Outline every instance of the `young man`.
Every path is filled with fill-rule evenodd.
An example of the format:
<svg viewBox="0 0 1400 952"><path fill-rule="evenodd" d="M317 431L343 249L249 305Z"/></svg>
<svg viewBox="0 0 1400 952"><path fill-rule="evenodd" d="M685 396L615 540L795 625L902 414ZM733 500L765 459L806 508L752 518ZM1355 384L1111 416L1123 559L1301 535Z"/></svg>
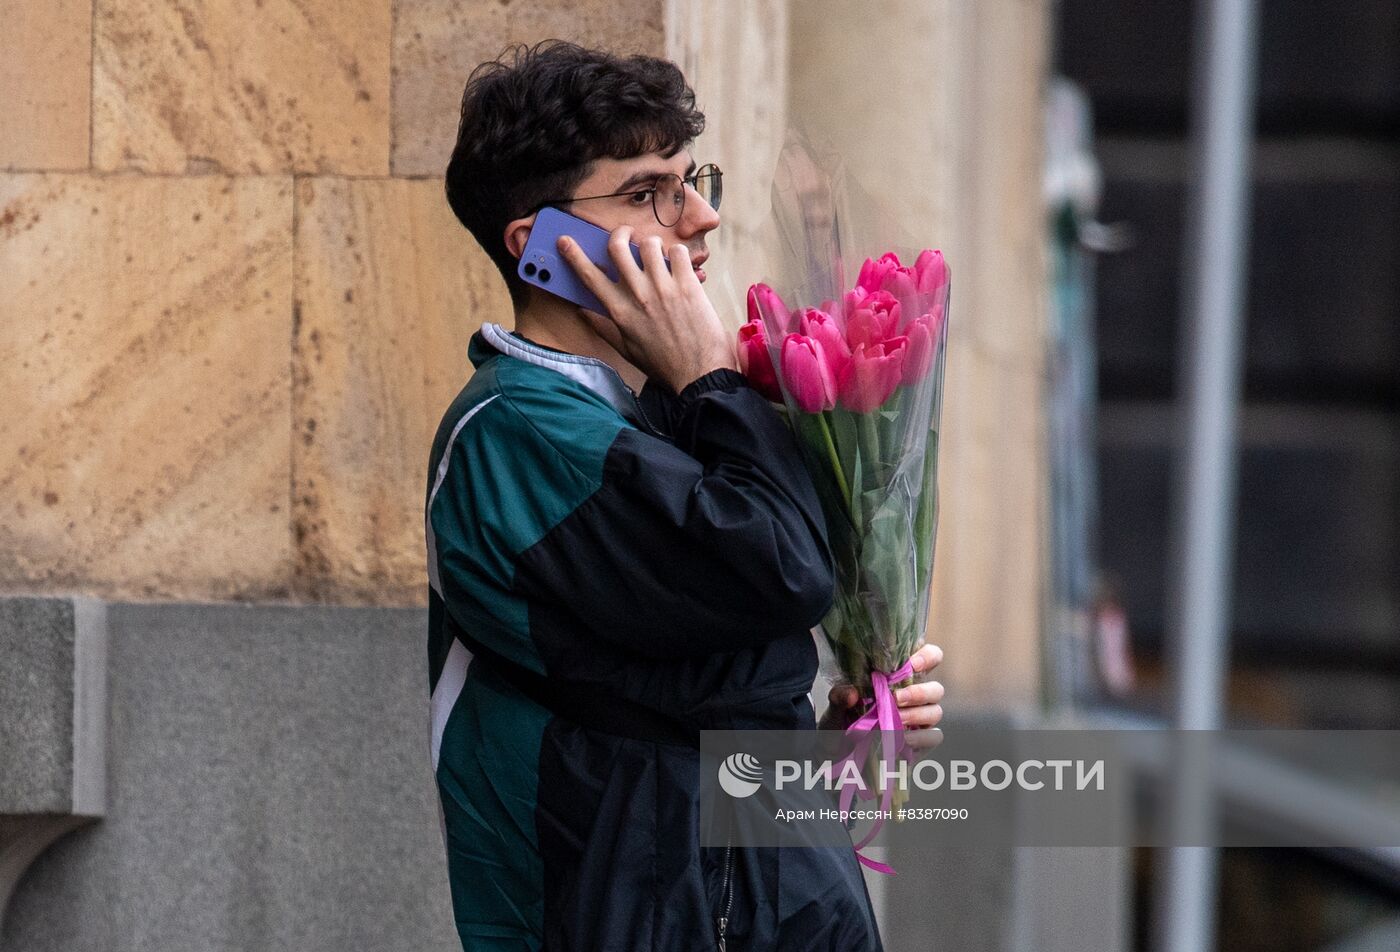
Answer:
<svg viewBox="0 0 1400 952"><path fill-rule="evenodd" d="M464 94L460 130L446 178L448 201L503 274L515 305L515 331L487 322L469 343L474 375L446 412L432 448L426 504L433 746L456 924L466 950L871 950L881 945L859 867L851 850L702 849L699 845L697 731L709 728L813 729L816 725L809 694L818 668L812 632L833 601L832 562L817 496L781 417L737 372L731 338L702 290L705 236L719 224L720 173L696 167L688 148L705 123L680 72L668 62L547 43L474 71ZM523 284L514 273L537 210L552 204L608 229L622 281L615 286L571 246L558 248L608 309L598 315ZM916 743L931 743L943 688L931 681L907 688L901 706ZM915 657L920 671L932 670L941 655L930 645ZM831 696L838 713L855 705L853 689ZM641 269L626 251L630 240L641 248Z"/></svg>

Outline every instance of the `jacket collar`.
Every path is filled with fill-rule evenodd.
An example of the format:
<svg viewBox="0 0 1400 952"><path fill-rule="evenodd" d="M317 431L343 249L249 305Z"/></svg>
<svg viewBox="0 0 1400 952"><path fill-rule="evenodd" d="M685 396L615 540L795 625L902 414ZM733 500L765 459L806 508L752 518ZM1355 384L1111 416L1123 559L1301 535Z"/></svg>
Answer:
<svg viewBox="0 0 1400 952"><path fill-rule="evenodd" d="M664 386L648 380L640 395L631 390L616 371L605 362L597 358L567 353L535 343L493 322L485 322L469 341L468 357L477 369L487 360L498 355L504 355L556 371L585 386L605 399L625 418L634 424L655 434L670 437L676 397Z"/></svg>

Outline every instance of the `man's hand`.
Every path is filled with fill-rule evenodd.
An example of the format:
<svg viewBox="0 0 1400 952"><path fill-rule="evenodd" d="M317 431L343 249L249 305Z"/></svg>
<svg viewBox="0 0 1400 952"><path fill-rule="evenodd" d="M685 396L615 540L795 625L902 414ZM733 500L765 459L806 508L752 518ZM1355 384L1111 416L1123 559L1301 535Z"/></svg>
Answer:
<svg viewBox="0 0 1400 952"><path fill-rule="evenodd" d="M942 731L935 726L941 721L943 713L940 701L944 698L944 687L940 682L927 680L930 673L943 659L942 649L935 645L925 644L911 658L915 683L896 690L895 694L907 743L916 749L936 747L942 740ZM819 726L824 729L844 729L856 720L860 713L857 709L859 694L854 685L836 684L829 693L829 705Z"/></svg>
<svg viewBox="0 0 1400 952"><path fill-rule="evenodd" d="M643 237L639 245L643 268L638 267L631 254L629 244L633 229L624 225L611 232L607 249L621 279L616 285L588 259L577 244L566 236L559 238L558 250L588 288L607 308L606 315L578 308L597 333L634 366L678 392L705 373L721 368L738 369L733 344L693 270L687 245L677 243L668 250L672 270L668 271L660 236Z"/></svg>

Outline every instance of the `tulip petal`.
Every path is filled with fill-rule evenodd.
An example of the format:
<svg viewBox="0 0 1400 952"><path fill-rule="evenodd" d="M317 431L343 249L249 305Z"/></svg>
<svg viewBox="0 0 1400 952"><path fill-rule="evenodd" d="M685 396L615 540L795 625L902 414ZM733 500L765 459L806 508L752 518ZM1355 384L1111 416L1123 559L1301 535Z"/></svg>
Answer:
<svg viewBox="0 0 1400 952"><path fill-rule="evenodd" d="M804 308L801 312L799 333L818 341L822 345L823 351L834 377L839 378L850 358L850 351L844 336L835 318L828 312L814 308Z"/></svg>
<svg viewBox="0 0 1400 952"><path fill-rule="evenodd" d="M940 250L926 249L920 254L915 266L916 284L918 292L923 295L931 295L948 283L948 268Z"/></svg>
<svg viewBox="0 0 1400 952"><path fill-rule="evenodd" d="M781 297L768 285L761 283L750 285L747 298L748 321L760 319L777 333L785 334L792 329L792 313Z"/></svg>
<svg viewBox="0 0 1400 952"><path fill-rule="evenodd" d="M739 369L755 389L772 402L782 402L783 398L761 320L752 320L740 328L737 349Z"/></svg>
<svg viewBox="0 0 1400 952"><path fill-rule="evenodd" d="M817 413L835 406L836 398L836 381L819 342L804 335L792 333L785 338L781 354L782 374L787 389L801 410L808 413Z"/></svg>
<svg viewBox="0 0 1400 952"><path fill-rule="evenodd" d="M936 339L936 326L932 315L924 314L912 321L906 331L909 342L902 373L902 383L906 385L915 385L926 376L932 364Z"/></svg>
<svg viewBox="0 0 1400 952"><path fill-rule="evenodd" d="M855 412L867 413L875 410L887 401L901 382L904 364L908 350L908 338L900 336L867 347L862 344L853 351L851 360L838 387L841 405Z"/></svg>
<svg viewBox="0 0 1400 952"><path fill-rule="evenodd" d="M848 319L846 340L852 352L859 346L871 346L897 334L900 311L900 304L894 296L884 291L878 291L867 295Z"/></svg>

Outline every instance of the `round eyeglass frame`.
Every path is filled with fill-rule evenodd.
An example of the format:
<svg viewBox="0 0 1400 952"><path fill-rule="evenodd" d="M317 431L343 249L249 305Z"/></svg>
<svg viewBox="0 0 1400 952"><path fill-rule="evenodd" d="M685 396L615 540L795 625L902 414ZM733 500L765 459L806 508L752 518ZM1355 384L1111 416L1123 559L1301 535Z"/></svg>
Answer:
<svg viewBox="0 0 1400 952"><path fill-rule="evenodd" d="M712 190L708 203L712 209L718 210L722 196L722 172L716 164L710 163L698 168L691 175L683 177L670 172L659 176L649 188L630 190L607 194L574 198L550 199L538 204L529 214L533 214L546 206L599 199L650 193L653 213L661 227L672 227L680 220L684 213L685 191L686 184L698 192L698 180L702 177L712 177ZM680 192L681 200L674 219L668 222L663 219L657 203L661 182L670 177L683 183Z"/></svg>

